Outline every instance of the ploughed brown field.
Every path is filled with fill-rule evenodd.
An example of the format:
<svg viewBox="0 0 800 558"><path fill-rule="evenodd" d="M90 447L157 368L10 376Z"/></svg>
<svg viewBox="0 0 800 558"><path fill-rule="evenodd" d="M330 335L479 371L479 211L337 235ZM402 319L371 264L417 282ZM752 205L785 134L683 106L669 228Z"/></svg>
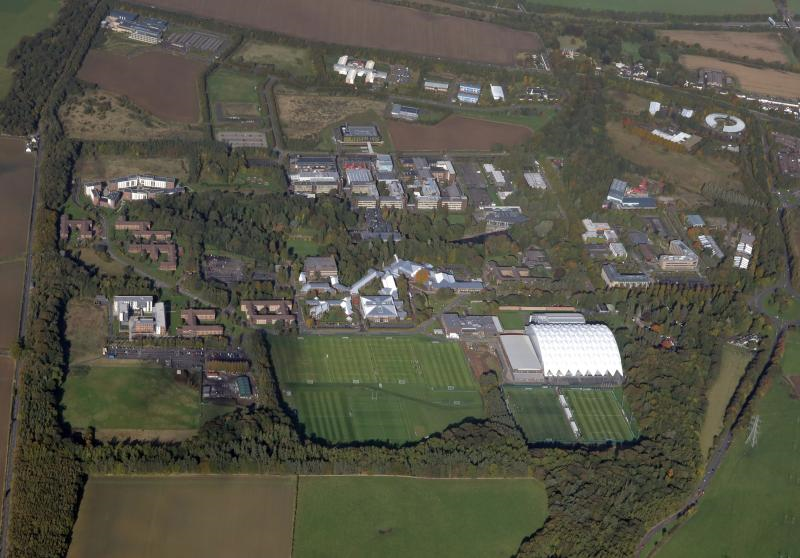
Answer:
<svg viewBox="0 0 800 558"><path fill-rule="evenodd" d="M149 51L130 57L106 51L91 50L87 56L78 74L79 79L96 84L102 88L127 97L142 108L160 118L171 121L186 123L194 123L200 119L198 88L198 79L206 66L204 62L159 51Z"/></svg>
<svg viewBox="0 0 800 558"><path fill-rule="evenodd" d="M800 74L796 73L764 68L757 68L729 62L714 58L695 55L681 55L679 62L690 70L695 70L701 68L712 68L720 70L734 77L741 89L748 92L792 99L800 97Z"/></svg>
<svg viewBox="0 0 800 558"><path fill-rule="evenodd" d="M388 125L393 144L398 151L492 151L496 145L510 146L524 142L532 136L531 130L523 126L485 121L461 116L450 116L433 126L393 121Z"/></svg>
<svg viewBox="0 0 800 558"><path fill-rule="evenodd" d="M769 62L777 62L784 63L789 61L778 33L764 32L714 31L672 30L657 31L659 36L665 36L671 40L693 45L697 43L703 48L716 50L740 57L748 57L752 59L759 59Z"/></svg>
<svg viewBox="0 0 800 558"><path fill-rule="evenodd" d="M0 137L0 188L2 188L3 199L0 207L0 261L23 256L26 248L30 213L33 184L34 164L35 160L34 155L25 153L25 141L19 138Z"/></svg>
<svg viewBox="0 0 800 558"><path fill-rule="evenodd" d="M231 0L224 2L217 0L150 0L149 4L162 9L182 12L309 40L411 53L429 56L467 60L482 63L513 64L515 54L521 51L537 51L543 46L537 33L513 30L492 24L451 16L447 16L366 0Z"/></svg>

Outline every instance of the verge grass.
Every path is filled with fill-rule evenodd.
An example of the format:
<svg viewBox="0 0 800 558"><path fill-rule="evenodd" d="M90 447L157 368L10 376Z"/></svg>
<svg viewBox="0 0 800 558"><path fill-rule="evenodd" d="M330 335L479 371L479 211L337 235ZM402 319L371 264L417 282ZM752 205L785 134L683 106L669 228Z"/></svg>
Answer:
<svg viewBox="0 0 800 558"><path fill-rule="evenodd" d="M726 408L739 382L752 358L752 353L744 349L726 344L722 350L717 376L706 395L707 407L699 437L702 455L706 456L713 443L713 439L721 431Z"/></svg>
<svg viewBox="0 0 800 558"><path fill-rule="evenodd" d="M298 417L309 433L333 442L380 440L401 443L422 438L469 417L483 417L483 408L477 385L460 346L455 342L433 341L424 337L388 334L384 336L342 336L273 337L271 343L273 360L283 393L288 404L297 410Z"/></svg>
<svg viewBox="0 0 800 558"><path fill-rule="evenodd" d="M540 528L547 515L547 498L543 485L535 479L462 480L377 477L301 477L299 486L293 555L297 558L319 558L331 556L365 557L448 556L491 558L503 558L513 555L524 538Z"/></svg>

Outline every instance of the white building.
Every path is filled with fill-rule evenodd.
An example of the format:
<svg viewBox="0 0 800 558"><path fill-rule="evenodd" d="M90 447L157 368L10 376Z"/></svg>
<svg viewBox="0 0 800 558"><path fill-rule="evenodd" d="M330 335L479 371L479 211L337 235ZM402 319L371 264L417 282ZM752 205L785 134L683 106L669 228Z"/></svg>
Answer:
<svg viewBox="0 0 800 558"><path fill-rule="evenodd" d="M490 85L491 93L494 101L498 101L500 102L505 101L505 97L503 88L499 85Z"/></svg>

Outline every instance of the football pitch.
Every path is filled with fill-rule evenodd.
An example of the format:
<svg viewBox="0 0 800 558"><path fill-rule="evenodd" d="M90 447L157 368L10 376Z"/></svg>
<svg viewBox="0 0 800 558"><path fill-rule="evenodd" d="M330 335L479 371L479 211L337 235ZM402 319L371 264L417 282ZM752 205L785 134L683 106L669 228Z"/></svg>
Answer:
<svg viewBox="0 0 800 558"><path fill-rule="evenodd" d="M375 440L402 443L418 439L441 430L468 417L484 417L484 411L478 388L459 343L432 340L422 336L337 336L271 337L272 358L285 400L297 411L300 422L305 426L307 433L334 443Z"/></svg>
<svg viewBox="0 0 800 558"><path fill-rule="evenodd" d="M574 442L575 438L566 420L565 414L559 402L554 388L538 387L525 387L511 386L504 389L512 413L529 443L548 441Z"/></svg>
<svg viewBox="0 0 800 558"><path fill-rule="evenodd" d="M577 441L590 443L611 441L624 441L634 438L635 434L624 413L621 401L622 396L614 390L587 388L560 388L559 392L553 387L537 387L505 386L505 394L510 410L529 443L552 441L569 442L576 442L558 398L558 393L564 395L573 413L581 435Z"/></svg>
<svg viewBox="0 0 800 558"><path fill-rule="evenodd" d="M576 422L581 432L581 438L588 442L601 442L609 440L623 441L633 439L635 435L623 411L621 402L614 390L568 388L562 391L575 415Z"/></svg>

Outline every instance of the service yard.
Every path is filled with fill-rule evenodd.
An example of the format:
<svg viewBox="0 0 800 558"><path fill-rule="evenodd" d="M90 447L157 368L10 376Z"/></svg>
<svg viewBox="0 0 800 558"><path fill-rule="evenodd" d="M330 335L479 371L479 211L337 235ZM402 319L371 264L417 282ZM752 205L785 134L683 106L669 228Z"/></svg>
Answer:
<svg viewBox="0 0 800 558"><path fill-rule="evenodd" d="M77 75L81 80L98 85L102 88L127 97L143 109L164 120L186 123L194 123L200 120L200 105L198 80L206 66L205 62L182 56L169 54L164 51L148 50L132 57L101 50L92 50L88 54Z"/></svg>

